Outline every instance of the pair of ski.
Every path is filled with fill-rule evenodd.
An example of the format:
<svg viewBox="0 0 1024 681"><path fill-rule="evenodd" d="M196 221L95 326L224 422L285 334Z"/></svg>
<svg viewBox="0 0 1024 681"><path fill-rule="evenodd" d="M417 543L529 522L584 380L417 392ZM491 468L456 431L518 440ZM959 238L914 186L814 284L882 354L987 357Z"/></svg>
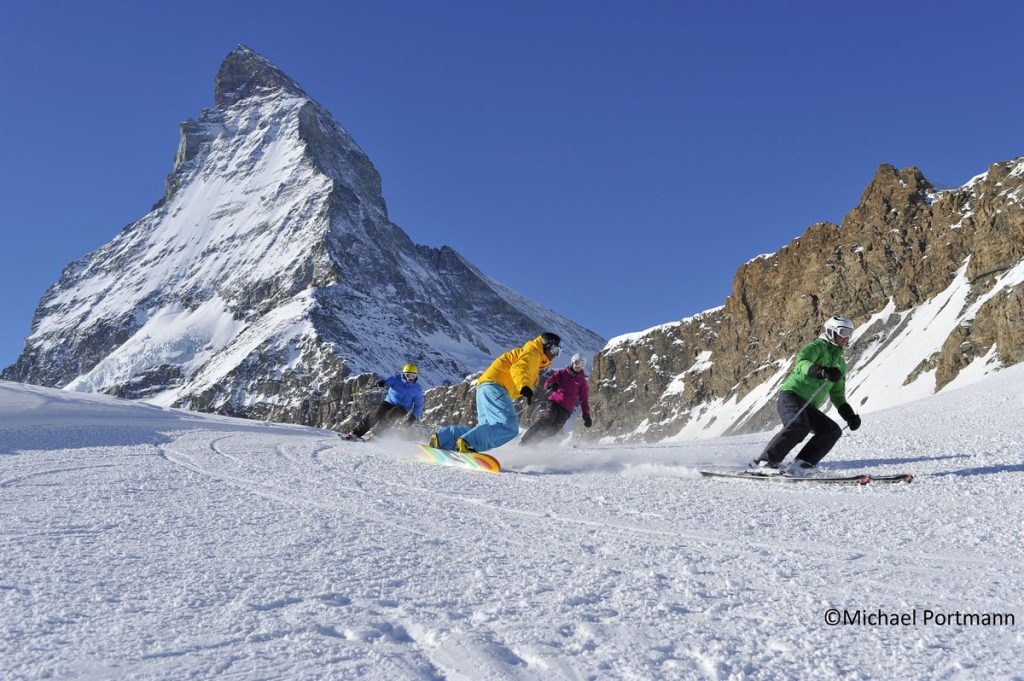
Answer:
<svg viewBox="0 0 1024 681"><path fill-rule="evenodd" d="M885 475L858 474L845 476L823 476L795 477L777 473L769 474L747 469L741 470L701 470L701 475L705 477L713 477L752 480L781 483L836 484L847 484L866 485L870 483L897 483L901 482L910 483L913 479L913 475L908 473Z"/></svg>

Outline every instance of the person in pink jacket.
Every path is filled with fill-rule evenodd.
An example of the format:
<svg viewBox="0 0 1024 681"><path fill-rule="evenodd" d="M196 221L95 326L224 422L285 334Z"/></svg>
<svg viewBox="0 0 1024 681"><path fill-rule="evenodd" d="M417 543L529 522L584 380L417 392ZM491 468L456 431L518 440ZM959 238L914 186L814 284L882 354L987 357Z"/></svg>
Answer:
<svg viewBox="0 0 1024 681"><path fill-rule="evenodd" d="M555 435L563 428L575 409L577 402L581 403L584 426L589 428L592 424L589 402L589 389L586 375L584 374L585 360L581 355L577 354L572 357L570 367L554 372L545 382L545 388L551 391L534 422L519 440L521 445L531 444Z"/></svg>

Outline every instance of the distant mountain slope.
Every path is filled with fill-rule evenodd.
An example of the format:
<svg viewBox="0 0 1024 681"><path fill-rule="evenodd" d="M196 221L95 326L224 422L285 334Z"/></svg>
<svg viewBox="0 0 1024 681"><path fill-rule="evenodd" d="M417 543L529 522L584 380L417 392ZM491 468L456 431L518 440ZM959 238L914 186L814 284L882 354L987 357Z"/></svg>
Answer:
<svg viewBox="0 0 1024 681"><path fill-rule="evenodd" d="M847 395L857 410L868 413L923 397L949 386L962 385L1024 358L1024 157L994 165L959 188L937 192L916 168L899 170L883 164L843 224L818 223L776 253L760 256L741 266L735 275L732 293L723 306L684 320L611 340L596 359L591 381L596 422L588 436L656 440L672 436L699 437L761 430L775 425L774 396L801 346L818 334L826 317L839 313L852 317L859 328L847 353L850 370Z"/></svg>
<svg viewBox="0 0 1024 681"><path fill-rule="evenodd" d="M40 301L23 354L2 375L8 379L151 400L156 403L293 421L308 396L334 393L349 375L370 371L393 371L409 360L419 364L426 385L454 382L484 367L494 355L547 329L561 334L567 347L592 355L604 344L598 335L490 279L450 248L421 247L388 219L379 174L349 134L287 75L249 48L239 47L227 56L215 80L216 107L181 125L181 140L163 199L145 217L123 229L111 242L68 267Z"/></svg>

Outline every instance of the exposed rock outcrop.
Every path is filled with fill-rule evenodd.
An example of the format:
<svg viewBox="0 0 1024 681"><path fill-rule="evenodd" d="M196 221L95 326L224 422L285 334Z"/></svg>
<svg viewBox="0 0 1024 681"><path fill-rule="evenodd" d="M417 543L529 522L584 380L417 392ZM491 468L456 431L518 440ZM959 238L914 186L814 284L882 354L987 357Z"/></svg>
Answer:
<svg viewBox="0 0 1024 681"><path fill-rule="evenodd" d="M842 312L863 327L847 354L851 372L848 391L851 403L866 409L929 394L955 382L967 366L978 375L1021 361L1024 318L1021 307L1024 272L1024 158L997 164L959 189L937 192L916 168L897 169L883 164L841 226L820 222L780 250L741 265L734 278L732 293L720 309L613 341L597 356L592 380L596 417L589 437L660 439L674 435L703 436L761 430L776 425L772 397L800 347L817 334L826 317Z"/></svg>

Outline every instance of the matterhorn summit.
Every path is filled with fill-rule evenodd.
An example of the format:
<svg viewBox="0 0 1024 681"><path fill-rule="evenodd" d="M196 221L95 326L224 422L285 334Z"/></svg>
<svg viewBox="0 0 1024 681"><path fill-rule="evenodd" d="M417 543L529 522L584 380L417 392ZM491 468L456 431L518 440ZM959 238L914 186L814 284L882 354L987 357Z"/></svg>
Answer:
<svg viewBox="0 0 1024 681"><path fill-rule="evenodd" d="M181 125L181 138L164 196L150 212L93 253L69 265L39 303L23 353L3 374L5 378L81 391L104 392L163 404L249 416L290 418L311 395L331 394L348 377L362 372L395 370L408 360L417 363L427 386L456 381L483 368L495 355L548 329L562 335L564 347L592 355L604 345L601 337L488 278L451 248L419 246L388 218L379 173L349 133L292 79L255 51L241 45L226 57L215 80L215 107Z"/></svg>

